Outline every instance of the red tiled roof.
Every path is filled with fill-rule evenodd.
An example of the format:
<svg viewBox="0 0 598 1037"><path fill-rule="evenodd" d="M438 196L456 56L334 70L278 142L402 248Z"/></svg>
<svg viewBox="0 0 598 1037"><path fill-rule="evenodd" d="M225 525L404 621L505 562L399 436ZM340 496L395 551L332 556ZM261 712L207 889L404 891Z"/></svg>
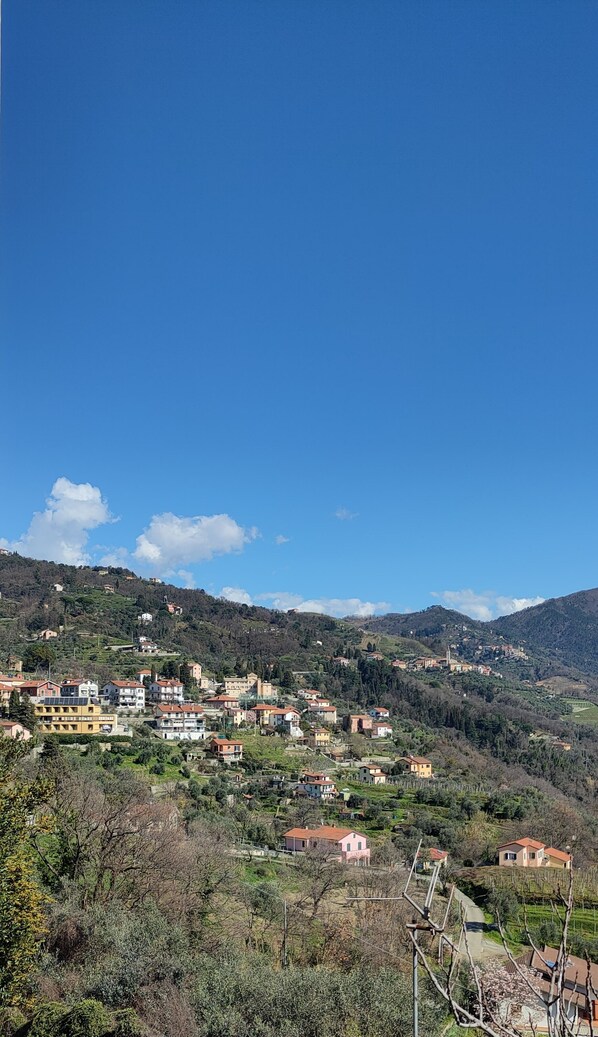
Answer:
<svg viewBox="0 0 598 1037"><path fill-rule="evenodd" d="M548 856L554 857L559 860L566 862L571 860L572 858L570 853L563 851L550 847L546 847L545 851Z"/></svg>
<svg viewBox="0 0 598 1037"><path fill-rule="evenodd" d="M533 849L545 849L545 844L541 842L525 836L524 838L511 840L505 844L501 844L497 849L499 850L507 846L514 845L518 845L524 847L529 847Z"/></svg>
<svg viewBox="0 0 598 1037"><path fill-rule="evenodd" d="M172 704L160 703L155 708L165 713L195 713L199 715L203 715L203 709L198 705L194 703L184 704Z"/></svg>
<svg viewBox="0 0 598 1037"><path fill-rule="evenodd" d="M330 840L339 841L350 835L355 835L365 839L366 838L363 834L350 829L322 825L316 829L294 828L284 833L286 837L292 838L309 839L315 837L319 837Z"/></svg>

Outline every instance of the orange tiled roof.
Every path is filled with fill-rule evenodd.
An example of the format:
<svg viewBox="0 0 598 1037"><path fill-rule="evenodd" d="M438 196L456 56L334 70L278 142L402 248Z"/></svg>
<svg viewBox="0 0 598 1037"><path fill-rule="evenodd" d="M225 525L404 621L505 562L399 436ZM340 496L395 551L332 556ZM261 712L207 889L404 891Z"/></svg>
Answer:
<svg viewBox="0 0 598 1037"><path fill-rule="evenodd" d="M545 851L548 856L554 857L559 860L566 862L571 860L571 854L567 852L559 850L555 848L550 847L546 847Z"/></svg>
<svg viewBox="0 0 598 1037"><path fill-rule="evenodd" d="M360 833L350 829L322 825L316 829L294 828L285 833L285 837L294 838L309 839L314 837L319 837L330 840L339 841L350 835L360 836L365 839L366 837Z"/></svg>

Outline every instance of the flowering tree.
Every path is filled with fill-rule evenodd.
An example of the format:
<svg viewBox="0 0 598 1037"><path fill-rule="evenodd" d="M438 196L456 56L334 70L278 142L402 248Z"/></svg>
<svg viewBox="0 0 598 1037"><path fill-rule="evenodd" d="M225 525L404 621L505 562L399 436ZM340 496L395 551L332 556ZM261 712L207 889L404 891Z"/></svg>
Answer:
<svg viewBox="0 0 598 1037"><path fill-rule="evenodd" d="M598 1037L598 1028L593 1019L593 1006L598 1000L592 979L591 964L588 958L580 972L572 975L568 946L569 929L574 903L574 882L571 870L567 890L563 894L559 888L553 907L560 924L560 938L554 959L547 960L526 926L526 939L533 951L532 967L516 960L510 951L500 921L499 926L507 962L493 960L485 963L473 960L466 925L462 917L458 944L441 938L450 944L450 958L445 968L439 968L433 963L430 951L417 941L411 929L410 937L420 962L436 990L448 1004L458 1027L491 1037L527 1037L541 1033L553 1037Z"/></svg>

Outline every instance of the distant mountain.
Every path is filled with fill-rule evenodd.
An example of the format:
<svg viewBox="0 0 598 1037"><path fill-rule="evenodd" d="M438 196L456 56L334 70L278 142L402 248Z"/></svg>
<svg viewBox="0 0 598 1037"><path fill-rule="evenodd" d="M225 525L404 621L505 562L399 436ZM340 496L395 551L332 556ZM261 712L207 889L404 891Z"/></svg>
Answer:
<svg viewBox="0 0 598 1037"><path fill-rule="evenodd" d="M521 643L532 651L546 654L554 661L589 674L598 674L598 589L590 589L562 597L548 600L541 604L504 617L485 625L511 641Z"/></svg>
<svg viewBox="0 0 598 1037"><path fill-rule="evenodd" d="M598 675L598 589L591 589L547 601L519 612L488 622L476 621L463 614L437 606L412 614L390 614L359 621L359 626L369 632L415 638L440 644L461 640L464 626L469 635L488 641L502 637L505 641L523 646L530 655L535 657L545 665L549 663L552 671L556 673L573 669L587 675Z"/></svg>
<svg viewBox="0 0 598 1037"><path fill-rule="evenodd" d="M140 578L125 568L76 567L0 554L0 658L18 650L42 629L64 627L63 634L52 643L58 660L76 659L91 666L115 659L109 645L134 640L141 633L147 634L166 650L190 658L196 655L206 666L278 664L293 669L304 670L361 643L360 631L412 640L414 652L426 648L440 652L453 643L468 656L480 644L501 640L523 646L536 667L536 675L547 676L555 674L598 676L598 589L587 590L545 602L512 615L484 623L438 605L419 612L338 621L322 615L280 611L237 604L212 597L201 590L188 590ZM151 626L142 629L137 618L143 611L153 614ZM168 613L168 602L182 607L181 617Z"/></svg>
<svg viewBox="0 0 598 1037"><path fill-rule="evenodd" d="M441 606L432 606L420 612L404 614L391 613L366 620L351 620L359 625L364 630L403 638L452 640L456 632L462 632L464 627L477 630L483 626L467 616L456 611L446 609Z"/></svg>

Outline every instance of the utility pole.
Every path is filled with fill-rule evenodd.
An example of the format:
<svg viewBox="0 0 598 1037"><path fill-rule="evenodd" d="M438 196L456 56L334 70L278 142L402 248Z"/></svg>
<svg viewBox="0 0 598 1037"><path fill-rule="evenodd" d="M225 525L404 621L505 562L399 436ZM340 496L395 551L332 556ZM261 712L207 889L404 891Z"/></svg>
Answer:
<svg viewBox="0 0 598 1037"><path fill-rule="evenodd" d="M358 901L389 901L406 900L414 909L419 918L415 917L406 927L411 936L413 953L412 958L412 996L413 1000L412 1019L412 1037L419 1037L419 963L418 938L419 932L427 932L438 936L443 940L447 942L456 950L450 938L444 935L448 920L454 890L452 886L443 921L438 923L431 918L431 911L434 894L439 877L441 865L439 861L434 865L423 905L418 904L410 895L409 887L414 875L421 847L421 839L414 856L403 894L396 897L356 897L348 898L351 902Z"/></svg>
<svg viewBox="0 0 598 1037"><path fill-rule="evenodd" d="M288 966L287 944L288 930L288 910L287 901L283 900L283 936L281 956L281 962L283 969Z"/></svg>

